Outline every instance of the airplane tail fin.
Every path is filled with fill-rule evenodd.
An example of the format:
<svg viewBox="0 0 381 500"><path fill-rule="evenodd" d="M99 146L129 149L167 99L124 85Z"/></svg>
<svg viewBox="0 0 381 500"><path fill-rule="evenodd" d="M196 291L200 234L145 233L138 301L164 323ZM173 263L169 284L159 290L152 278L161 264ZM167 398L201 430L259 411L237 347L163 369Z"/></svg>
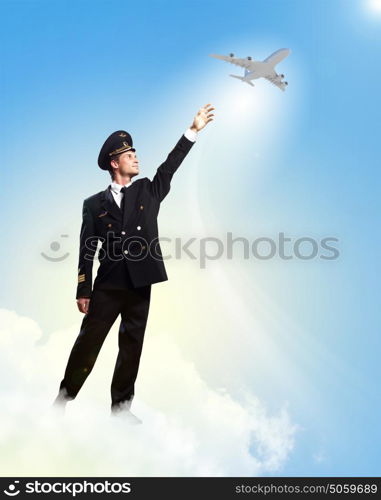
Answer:
<svg viewBox="0 0 381 500"><path fill-rule="evenodd" d="M231 75L228 75L234 78L236 78L242 81L247 83L251 86L254 87L254 84L250 81L246 79L247 78L241 76L229 74Z"/></svg>

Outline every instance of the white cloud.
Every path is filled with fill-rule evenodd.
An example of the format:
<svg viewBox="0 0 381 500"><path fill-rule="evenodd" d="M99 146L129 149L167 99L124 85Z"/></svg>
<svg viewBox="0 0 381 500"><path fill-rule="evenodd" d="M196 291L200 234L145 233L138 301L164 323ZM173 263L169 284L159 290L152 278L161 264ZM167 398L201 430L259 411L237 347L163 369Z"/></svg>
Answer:
<svg viewBox="0 0 381 500"><path fill-rule="evenodd" d="M76 400L71 402L63 419L56 418L49 409L59 384L69 351L77 333L77 326L64 331L56 331L44 345L37 343L43 334L35 321L3 309L0 313L1 335L1 373L5 386L0 396L3 410L0 433L1 445L6 461L2 466L3 475L51 475L196 476L242 476L259 475L281 470L292 450L296 428L291 422L286 408L282 408L277 415L269 415L264 405L253 394L247 394L245 401L237 401L223 389L215 390L208 385L190 360L185 359L174 339L165 333L156 334L145 341L137 394L134 403L134 410L143 420L143 425L131 428L124 421L110 417L108 397L113 365L116 355L113 334L111 330L93 371Z"/></svg>

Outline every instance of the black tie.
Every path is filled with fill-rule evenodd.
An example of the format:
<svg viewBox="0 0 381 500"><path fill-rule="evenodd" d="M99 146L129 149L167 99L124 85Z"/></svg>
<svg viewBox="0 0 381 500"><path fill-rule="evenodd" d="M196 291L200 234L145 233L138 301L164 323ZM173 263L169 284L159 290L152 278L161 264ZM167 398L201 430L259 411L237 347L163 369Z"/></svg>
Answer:
<svg viewBox="0 0 381 500"><path fill-rule="evenodd" d="M123 197L121 201L121 204L120 207L123 214L124 212L125 199L127 188L128 187L122 187L124 188L121 188L120 192L123 193Z"/></svg>

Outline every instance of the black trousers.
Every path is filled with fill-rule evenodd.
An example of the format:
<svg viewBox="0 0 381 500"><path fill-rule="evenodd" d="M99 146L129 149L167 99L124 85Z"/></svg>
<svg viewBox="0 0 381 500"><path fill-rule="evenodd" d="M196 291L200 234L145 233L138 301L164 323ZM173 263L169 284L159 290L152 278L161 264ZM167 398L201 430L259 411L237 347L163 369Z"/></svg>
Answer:
<svg viewBox="0 0 381 500"><path fill-rule="evenodd" d="M74 344L70 354L63 379L60 385L60 391L66 389L67 399L74 399L91 372L104 341L109 331L120 313L121 321L119 329L118 340L119 349L111 385L111 392L112 408L116 408L121 403L131 400L134 395L134 385L137 375L150 303L151 285L140 288L119 290L115 289L108 290L95 288L91 294L88 312L83 319L79 334Z"/></svg>

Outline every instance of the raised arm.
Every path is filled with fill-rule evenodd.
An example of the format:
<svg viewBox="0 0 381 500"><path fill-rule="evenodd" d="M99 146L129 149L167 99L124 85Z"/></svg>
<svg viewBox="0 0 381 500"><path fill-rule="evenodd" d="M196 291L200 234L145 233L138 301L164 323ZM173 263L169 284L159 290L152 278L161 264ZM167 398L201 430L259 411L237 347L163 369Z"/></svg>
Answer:
<svg viewBox="0 0 381 500"><path fill-rule="evenodd" d="M169 192L171 179L178 168L192 147L195 141L197 132L201 130L212 120L214 115L212 112L214 109L209 103L199 110L194 118L191 126L180 139L174 148L169 154L167 158L159 167L151 183L152 194L161 202Z"/></svg>

